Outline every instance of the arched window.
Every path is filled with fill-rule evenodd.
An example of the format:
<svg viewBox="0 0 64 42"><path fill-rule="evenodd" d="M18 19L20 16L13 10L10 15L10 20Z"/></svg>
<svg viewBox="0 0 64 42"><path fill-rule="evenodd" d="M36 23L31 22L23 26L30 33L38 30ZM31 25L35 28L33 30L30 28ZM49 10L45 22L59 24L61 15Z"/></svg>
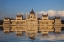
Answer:
<svg viewBox="0 0 64 42"><path fill-rule="evenodd" d="M32 19L32 16L31 17Z"/></svg>

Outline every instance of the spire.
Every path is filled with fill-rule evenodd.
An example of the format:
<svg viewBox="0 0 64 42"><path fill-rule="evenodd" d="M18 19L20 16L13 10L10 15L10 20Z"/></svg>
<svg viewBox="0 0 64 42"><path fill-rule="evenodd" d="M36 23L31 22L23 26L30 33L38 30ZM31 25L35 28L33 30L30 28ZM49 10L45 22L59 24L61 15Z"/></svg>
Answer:
<svg viewBox="0 0 64 42"><path fill-rule="evenodd" d="M26 13L26 20L28 17L28 13Z"/></svg>
<svg viewBox="0 0 64 42"><path fill-rule="evenodd" d="M36 11L36 20L38 17L38 13Z"/></svg>
<svg viewBox="0 0 64 42"><path fill-rule="evenodd" d="M32 12L31 10L30 14L35 14L32 8Z"/></svg>
<svg viewBox="0 0 64 42"><path fill-rule="evenodd" d="M33 9L32 10L33 12Z"/></svg>

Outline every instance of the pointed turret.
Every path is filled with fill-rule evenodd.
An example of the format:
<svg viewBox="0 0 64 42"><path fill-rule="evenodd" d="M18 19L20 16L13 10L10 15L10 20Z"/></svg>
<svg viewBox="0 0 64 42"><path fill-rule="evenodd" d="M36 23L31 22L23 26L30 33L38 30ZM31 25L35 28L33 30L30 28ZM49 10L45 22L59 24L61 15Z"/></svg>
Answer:
<svg viewBox="0 0 64 42"><path fill-rule="evenodd" d="M32 12L31 10L30 14L35 14L32 8Z"/></svg>

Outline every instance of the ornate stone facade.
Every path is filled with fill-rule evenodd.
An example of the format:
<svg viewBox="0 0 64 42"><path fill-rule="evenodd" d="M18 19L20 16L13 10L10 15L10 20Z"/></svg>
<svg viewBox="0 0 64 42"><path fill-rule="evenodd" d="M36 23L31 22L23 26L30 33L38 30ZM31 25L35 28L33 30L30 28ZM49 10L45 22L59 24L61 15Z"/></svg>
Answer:
<svg viewBox="0 0 64 42"><path fill-rule="evenodd" d="M8 18L4 18L3 29L4 27L4 32L16 32L17 35L22 35L24 31L25 33L26 31L26 35L31 38L34 38L39 32L43 35L48 35L49 31L50 32L60 33L61 32L61 28L63 25L62 26L60 17L56 17L52 20L49 20L48 18L48 14L46 15L42 15L42 19L38 19L37 16L38 18L37 14L35 14L33 10L32 10L29 15L27 13L26 16L26 20L25 18L24 20L22 15L16 15L16 19L15 20L13 19Z"/></svg>

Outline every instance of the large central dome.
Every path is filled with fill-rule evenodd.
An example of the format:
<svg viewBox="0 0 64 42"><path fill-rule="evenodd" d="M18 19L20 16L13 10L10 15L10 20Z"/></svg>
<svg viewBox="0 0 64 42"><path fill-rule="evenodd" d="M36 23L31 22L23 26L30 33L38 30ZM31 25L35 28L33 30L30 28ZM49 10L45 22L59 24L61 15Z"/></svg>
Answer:
<svg viewBox="0 0 64 42"><path fill-rule="evenodd" d="M31 10L30 14L35 14L32 8L32 12Z"/></svg>

